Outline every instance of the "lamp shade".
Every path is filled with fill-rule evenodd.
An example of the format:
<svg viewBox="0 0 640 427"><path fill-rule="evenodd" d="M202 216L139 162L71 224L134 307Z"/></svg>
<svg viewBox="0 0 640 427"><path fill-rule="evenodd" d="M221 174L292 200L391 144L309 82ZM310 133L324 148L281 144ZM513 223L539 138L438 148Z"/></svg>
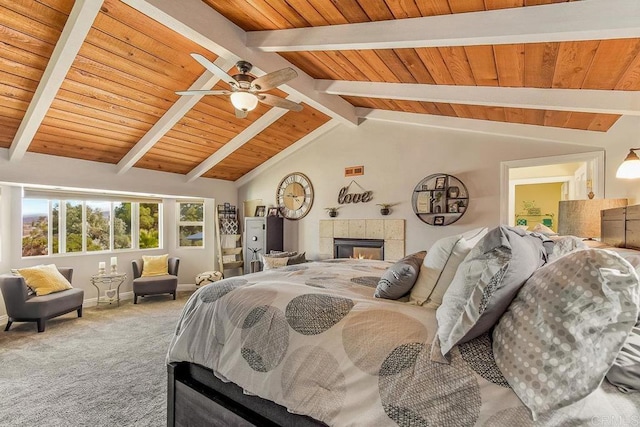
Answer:
<svg viewBox="0 0 640 427"><path fill-rule="evenodd" d="M627 206L627 199L588 199L586 200L568 200L559 202L558 231L559 235L571 235L584 238L599 238L601 235L601 210Z"/></svg>
<svg viewBox="0 0 640 427"><path fill-rule="evenodd" d="M640 159L636 153L631 149L629 153L623 162L617 170L616 174L616 178L633 179L640 178Z"/></svg>
<svg viewBox="0 0 640 427"><path fill-rule="evenodd" d="M254 94L247 92L233 92L230 96L231 102L236 109L243 111L251 111L256 108L258 102L258 98Z"/></svg>

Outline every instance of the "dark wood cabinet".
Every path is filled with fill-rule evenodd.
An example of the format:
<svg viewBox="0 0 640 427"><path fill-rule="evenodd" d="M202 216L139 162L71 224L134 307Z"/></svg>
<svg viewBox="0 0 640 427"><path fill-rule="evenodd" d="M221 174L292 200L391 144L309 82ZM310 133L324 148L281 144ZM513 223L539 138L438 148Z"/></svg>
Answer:
<svg viewBox="0 0 640 427"><path fill-rule="evenodd" d="M267 254L272 251L283 251L283 218L278 216L269 216L267 217L249 217L245 218L244 239L244 244L245 252L244 256L245 262L245 273L253 272L251 266L252 261L260 261L260 254Z"/></svg>

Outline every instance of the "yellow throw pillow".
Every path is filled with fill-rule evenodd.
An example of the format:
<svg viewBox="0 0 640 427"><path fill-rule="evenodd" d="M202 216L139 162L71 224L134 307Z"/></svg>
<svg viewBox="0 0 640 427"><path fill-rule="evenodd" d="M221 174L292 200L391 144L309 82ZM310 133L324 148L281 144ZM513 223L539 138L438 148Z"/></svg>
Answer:
<svg viewBox="0 0 640 427"><path fill-rule="evenodd" d="M159 276L168 274L168 254L157 256L143 256L143 266L142 277Z"/></svg>
<svg viewBox="0 0 640 427"><path fill-rule="evenodd" d="M59 272L54 264L18 269L18 273L23 277L26 282L27 286L34 290L37 296L40 296L71 289L72 287L68 280Z"/></svg>

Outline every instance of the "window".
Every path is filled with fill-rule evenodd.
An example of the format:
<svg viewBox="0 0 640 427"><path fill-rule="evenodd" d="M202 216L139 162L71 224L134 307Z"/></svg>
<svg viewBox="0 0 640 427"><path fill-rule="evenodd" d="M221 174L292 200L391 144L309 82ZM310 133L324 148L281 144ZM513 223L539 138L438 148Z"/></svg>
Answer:
<svg viewBox="0 0 640 427"><path fill-rule="evenodd" d="M106 201L78 200L47 200L38 193L38 198L23 197L22 246L22 256L26 257L68 253L85 253L115 250L161 248L161 204L156 202Z"/></svg>
<svg viewBox="0 0 640 427"><path fill-rule="evenodd" d="M115 250L122 249L131 249L133 240L132 237L132 203L128 202L123 202L121 203L114 203L113 218L113 228L114 242L113 246Z"/></svg>
<svg viewBox="0 0 640 427"><path fill-rule="evenodd" d="M178 227L179 247L202 247L204 240L204 204L201 202L178 202Z"/></svg>
<svg viewBox="0 0 640 427"><path fill-rule="evenodd" d="M159 203L140 203L139 208L139 246L141 249L152 248L160 248L159 229Z"/></svg>

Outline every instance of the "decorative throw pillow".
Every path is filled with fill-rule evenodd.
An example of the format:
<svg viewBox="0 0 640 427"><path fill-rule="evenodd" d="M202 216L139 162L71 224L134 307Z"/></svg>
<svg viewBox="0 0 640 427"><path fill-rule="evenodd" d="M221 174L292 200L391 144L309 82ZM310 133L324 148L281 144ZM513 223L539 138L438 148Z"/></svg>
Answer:
<svg viewBox="0 0 640 427"><path fill-rule="evenodd" d="M546 253L540 239L516 228L501 226L490 231L470 252L458 268L453 280L443 298L443 302L436 312L438 327L437 335L442 355L445 356L455 345L466 342L489 330L498 320L506 310L520 288L536 269L543 265L546 258Z"/></svg>
<svg viewBox="0 0 640 427"><path fill-rule="evenodd" d="M305 256L306 252L303 252L298 254L294 252L291 256L288 257L287 265L294 265L304 263L306 262L306 258Z"/></svg>
<svg viewBox="0 0 640 427"><path fill-rule="evenodd" d="M406 256L387 269L383 274L376 288L374 295L375 297L395 300L400 298L408 293L414 285L421 270L421 267L427 251L423 251L412 254Z"/></svg>
<svg viewBox="0 0 640 427"><path fill-rule="evenodd" d="M263 256L263 270L268 270L280 267L282 267L286 266L289 259L288 257L279 257Z"/></svg>
<svg viewBox="0 0 640 427"><path fill-rule="evenodd" d="M141 276L143 277L147 277L164 275L168 275L168 254L157 256L142 256L143 260L143 270Z"/></svg>
<svg viewBox="0 0 640 427"><path fill-rule="evenodd" d="M534 232L540 233L549 236L555 236L559 234L557 233L550 228L544 225L544 224L539 223L535 225L531 231Z"/></svg>
<svg viewBox="0 0 640 427"><path fill-rule="evenodd" d="M434 309L437 309L442 303L444 295L449 287L454 278L458 268L468 254L487 233L487 228L483 228L482 231L470 239L464 237L457 242L452 252L450 257L441 273L436 285L423 306Z"/></svg>
<svg viewBox="0 0 640 427"><path fill-rule="evenodd" d="M554 242L553 250L549 257L549 262L556 260L569 253L579 250L587 249L588 247L581 238L573 236L549 236Z"/></svg>
<svg viewBox="0 0 640 427"><path fill-rule="evenodd" d="M440 280L443 271L449 262L451 262L451 269L455 270L466 254L461 252L462 244L457 248L460 250L454 253L456 246L461 239L470 240L468 245L470 246L487 232L487 228L478 228L465 233L447 237L437 240L427 252L417 280L411 291L409 302L410 304L421 305L425 303ZM448 279L443 278L443 283Z"/></svg>
<svg viewBox="0 0 640 427"><path fill-rule="evenodd" d="M593 249L571 253L537 270L523 287L493 332L493 350L497 366L521 401L531 410L534 420L541 414L572 404L593 392L601 383L637 320L640 301L640 283L637 275L628 262L612 252Z"/></svg>
<svg viewBox="0 0 640 427"><path fill-rule="evenodd" d="M70 289L73 288L72 287L68 280L59 272L54 264L42 265L34 267L18 269L19 275L23 277L28 287L34 290L37 296L41 296Z"/></svg>
<svg viewBox="0 0 640 427"><path fill-rule="evenodd" d="M607 380L624 392L640 391L640 318L629 335L626 341L606 375Z"/></svg>

